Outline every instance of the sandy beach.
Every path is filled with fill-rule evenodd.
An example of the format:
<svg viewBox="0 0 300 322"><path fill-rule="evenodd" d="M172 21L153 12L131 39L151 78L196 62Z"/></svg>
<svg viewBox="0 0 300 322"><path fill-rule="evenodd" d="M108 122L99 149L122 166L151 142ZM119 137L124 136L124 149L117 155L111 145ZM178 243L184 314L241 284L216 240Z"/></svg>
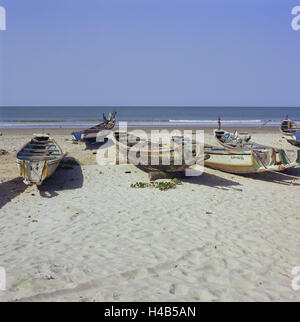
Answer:
<svg viewBox="0 0 300 322"><path fill-rule="evenodd" d="M15 153L38 129L1 130L0 148L9 152L0 156L0 266L5 268L7 276L7 291L0 291L0 301L300 301L300 292L292 289L292 268L300 265L300 216L298 202L300 187L300 168L294 168L278 173L268 173L240 176L205 168L203 176L183 179L183 184L165 192L152 188L136 189L129 186L137 182L149 182L148 175L132 165L99 166L96 161L96 150L85 150L85 144L72 144L70 129L45 129L59 143L70 162L63 162L52 177L44 182L42 186L26 186L19 176L15 161ZM285 141L277 128L242 128L250 133L255 142L291 150L292 146ZM216 145L211 128L205 128L205 142Z"/></svg>

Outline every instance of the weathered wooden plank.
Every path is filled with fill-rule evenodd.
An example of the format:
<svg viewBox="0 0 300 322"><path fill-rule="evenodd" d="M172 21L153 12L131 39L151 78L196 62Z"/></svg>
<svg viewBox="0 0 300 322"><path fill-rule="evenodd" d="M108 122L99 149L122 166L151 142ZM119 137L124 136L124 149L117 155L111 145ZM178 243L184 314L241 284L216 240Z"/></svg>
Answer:
<svg viewBox="0 0 300 322"><path fill-rule="evenodd" d="M181 178L185 178L185 172L175 172L169 173L161 171L157 171L153 172L149 172L148 174L149 178L150 181L154 181L160 179L166 179Z"/></svg>

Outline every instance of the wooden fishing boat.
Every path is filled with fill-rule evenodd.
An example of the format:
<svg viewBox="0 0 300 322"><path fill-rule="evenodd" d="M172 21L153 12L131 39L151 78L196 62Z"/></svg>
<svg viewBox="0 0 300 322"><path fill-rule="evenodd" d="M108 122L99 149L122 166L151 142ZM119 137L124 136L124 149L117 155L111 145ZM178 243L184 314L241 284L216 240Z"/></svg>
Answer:
<svg viewBox="0 0 300 322"><path fill-rule="evenodd" d="M107 119L106 118L104 114L103 115L103 121L100 123L90 128L80 131L74 132L72 133L72 137L73 141L79 141L89 143L87 144L95 143L97 138L98 133L104 130L110 130L114 128L116 123L116 112L114 109L109 115Z"/></svg>
<svg viewBox="0 0 300 322"><path fill-rule="evenodd" d="M251 141L251 136L246 132L238 132L237 130L233 133L231 133L221 128L221 120L219 116L218 118L218 128L213 131L214 136L217 142L224 147L231 150L246 150L244 151L252 150L259 151L257 152L262 153L271 149L273 149L277 152L280 150L269 146L259 144Z"/></svg>
<svg viewBox="0 0 300 322"><path fill-rule="evenodd" d="M290 162L284 150L279 150L277 154L274 149L270 149L267 151L263 151L254 149L250 150L242 150L223 148L207 145L206 144L203 151L211 157L204 162L205 166L226 172L237 174L248 174L265 172L270 171L280 171L297 166L300 162L300 156L298 153L296 162Z"/></svg>
<svg viewBox="0 0 300 322"><path fill-rule="evenodd" d="M58 166L64 155L59 145L49 135L41 134L37 134L17 152L16 157L16 161L20 172L20 176L24 178L24 183L29 184L35 184L40 185L45 179L50 177L54 173Z"/></svg>
<svg viewBox="0 0 300 322"><path fill-rule="evenodd" d="M271 159L270 157L274 158L274 152L275 154L275 162L279 163L281 162L280 153L280 149L260 144L250 141L251 137L246 132L242 133L235 130L235 133L231 133L222 129L217 129L212 132L214 132L214 136L217 142L221 145L230 150L247 151L255 151L264 162Z"/></svg>
<svg viewBox="0 0 300 322"><path fill-rule="evenodd" d="M291 120L287 119L285 120L283 120L280 126L280 132L284 135L286 140L292 145L297 147L300 148L300 126L295 122Z"/></svg>
<svg viewBox="0 0 300 322"><path fill-rule="evenodd" d="M233 134L225 130L221 129L221 121L219 116L218 121L218 128L213 131L216 141L225 148L224 152L220 149L221 154L216 157L218 147L210 147L215 156L210 158L210 162L218 161L216 166L221 167L221 170L234 173L252 173L270 171L281 171L291 167L298 166L299 164L299 155L295 154L292 160L290 154L288 155L284 150L256 143L251 141L251 136L247 133L243 133L236 131ZM221 165L218 163L225 163Z"/></svg>
<svg viewBox="0 0 300 322"><path fill-rule="evenodd" d="M157 143L147 139L140 138L129 133L116 131L114 134L114 140L121 154L132 163L148 171L160 171L169 173L176 172L181 172L197 162L198 164L205 159L209 158L209 156L204 154L203 151L198 151L199 149L195 145L191 145L190 152L191 150L190 156L186 157L184 150L187 144L183 144L183 137L173 136L170 139L170 143ZM136 163L136 157L140 159ZM134 160L131 160L133 156Z"/></svg>

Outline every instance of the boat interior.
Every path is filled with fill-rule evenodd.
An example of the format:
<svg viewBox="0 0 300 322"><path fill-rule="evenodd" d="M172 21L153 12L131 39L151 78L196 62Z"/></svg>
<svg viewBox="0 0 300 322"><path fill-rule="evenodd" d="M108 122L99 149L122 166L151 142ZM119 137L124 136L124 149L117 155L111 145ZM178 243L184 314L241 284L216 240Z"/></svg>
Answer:
<svg viewBox="0 0 300 322"><path fill-rule="evenodd" d="M150 139L137 136L131 134L126 132L125 131L123 135L127 136L127 141L124 143L127 143L127 147L130 148L134 147L135 145L139 144L138 149L142 150L144 146L147 150L152 151L158 151L162 152L166 151L167 152L172 151L177 148L180 148L183 144L183 139L182 137L172 136L170 139L170 144L166 142L167 143L162 143L159 139L159 142L151 141ZM121 144L120 139L122 132L115 131L114 134L115 139Z"/></svg>
<svg viewBox="0 0 300 322"><path fill-rule="evenodd" d="M18 152L17 157L19 160L38 161L48 161L57 159L61 156L61 152L57 146L51 139L50 137L46 136L38 136L40 137L35 137L28 143Z"/></svg>
<svg viewBox="0 0 300 322"><path fill-rule="evenodd" d="M222 143L233 148L240 148L244 150L244 149L251 150L265 151L269 148L267 147L261 146L252 142L249 142L250 138L249 136L245 141L243 138L234 135L228 132L222 130L218 130L216 131L215 132L215 137Z"/></svg>

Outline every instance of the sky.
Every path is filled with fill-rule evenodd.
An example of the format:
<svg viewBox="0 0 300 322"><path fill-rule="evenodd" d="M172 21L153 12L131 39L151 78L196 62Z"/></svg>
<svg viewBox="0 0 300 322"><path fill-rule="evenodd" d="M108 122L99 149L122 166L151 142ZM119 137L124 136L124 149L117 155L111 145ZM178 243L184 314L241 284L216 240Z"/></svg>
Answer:
<svg viewBox="0 0 300 322"><path fill-rule="evenodd" d="M300 6L300 0L107 0L0 0L0 5L6 8L7 31L0 31L0 106L174 106L300 106L299 76L300 72L300 31L294 31L291 26L293 6Z"/></svg>

